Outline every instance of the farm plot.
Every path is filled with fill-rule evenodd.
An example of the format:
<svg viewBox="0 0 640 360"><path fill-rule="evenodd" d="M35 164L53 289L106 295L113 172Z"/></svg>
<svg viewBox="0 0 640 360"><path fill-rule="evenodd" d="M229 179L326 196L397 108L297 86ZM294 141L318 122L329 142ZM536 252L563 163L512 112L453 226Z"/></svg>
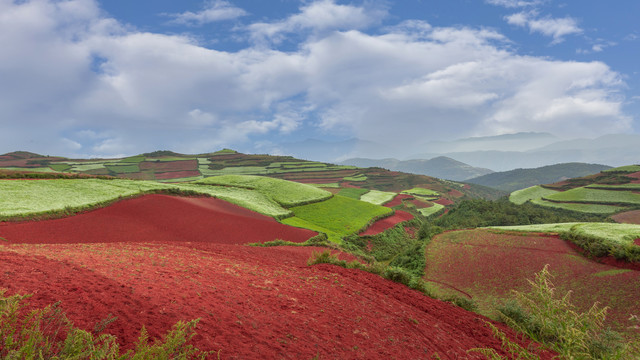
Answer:
<svg viewBox="0 0 640 360"><path fill-rule="evenodd" d="M440 204L434 203L433 206L418 209L418 210L423 216L428 217L437 213L443 209L444 209L444 206Z"/></svg>
<svg viewBox="0 0 640 360"><path fill-rule="evenodd" d="M359 234L363 236L368 235L375 235L393 227L399 223L411 220L414 218L411 214L404 211L397 210L392 216L386 217L377 221L370 226L365 230Z"/></svg>
<svg viewBox="0 0 640 360"><path fill-rule="evenodd" d="M568 291L573 291L571 298L580 311L587 311L595 301L610 308L607 318L607 324L617 330L635 332L629 327L634 325L629 319L629 314L640 313L640 299L637 295L640 290L640 271L619 271L619 268L589 260L575 251L570 244L556 237L533 234L527 235L499 234L479 229L443 233L435 237L427 248L427 267L425 279L436 282L443 293L471 297L478 305L482 314L493 315L491 311L503 301L511 297L511 290L527 291L529 289L526 279L530 279L546 265L550 265L549 271L556 276L553 280L559 295L563 295Z"/></svg>
<svg viewBox="0 0 640 360"><path fill-rule="evenodd" d="M295 242L303 242L317 234L311 231L283 225L271 218L221 200L212 198L192 198L154 194L121 201L107 207L70 217L60 219L18 223L0 223L0 236L10 243L67 243L148 242L174 241L185 242L206 242L230 244L240 244L252 242L264 242L279 239Z"/></svg>
<svg viewBox="0 0 640 360"><path fill-rule="evenodd" d="M621 204L640 205L640 194L637 194L630 191L611 191L586 188L577 188L549 195L544 196L543 199L558 202L590 203L611 204Z"/></svg>
<svg viewBox="0 0 640 360"><path fill-rule="evenodd" d="M428 197L438 197L441 195L436 191L433 190L417 187L411 189L402 191L403 194L414 195L430 198Z"/></svg>
<svg viewBox="0 0 640 360"><path fill-rule="evenodd" d="M547 189L543 187L537 185L531 187L520 190L515 191L509 196L509 200L514 203L519 205L524 203L530 200L534 200L541 199L546 196L549 196L558 193L558 191Z"/></svg>
<svg viewBox="0 0 640 360"><path fill-rule="evenodd" d="M564 203L547 201L542 199L533 199L531 203L542 206L551 207L574 211L581 212L596 214L612 214L627 209L624 207L617 206L611 205L593 204L587 203Z"/></svg>
<svg viewBox="0 0 640 360"><path fill-rule="evenodd" d="M338 193L338 195L354 199L359 199L365 194L369 192L369 190L367 189L355 188L349 187L347 188L342 188Z"/></svg>
<svg viewBox="0 0 640 360"><path fill-rule="evenodd" d="M341 243L343 237L348 235L355 234L366 227L374 220L393 213L392 209L337 195L330 199L322 202L296 207L289 209L294 213L294 217L288 218L281 221L285 224L305 228L316 231L326 233L330 241Z"/></svg>
<svg viewBox="0 0 640 360"><path fill-rule="evenodd" d="M153 161L149 161L149 160L139 163L140 170L152 170L159 173L177 171L196 171L198 168L198 161L194 159L190 160L186 160L162 161L160 159L156 159Z"/></svg>
<svg viewBox="0 0 640 360"><path fill-rule="evenodd" d="M284 180L258 176L227 175L225 176L209 177L195 182L201 185L213 185L230 186L251 189L259 192L266 196L271 198L279 204L285 207L297 206L325 200L331 197L331 193L313 186Z"/></svg>
<svg viewBox="0 0 640 360"><path fill-rule="evenodd" d="M640 210L633 210L635 211L631 211L617 214L612 216L611 218L617 222L620 223L636 224L640 224Z"/></svg>
<svg viewBox="0 0 640 360"><path fill-rule="evenodd" d="M376 190L370 190L370 191L361 196L359 200L367 202L377 205L382 205L391 201L392 201L397 194L394 192L388 192Z"/></svg>
<svg viewBox="0 0 640 360"><path fill-rule="evenodd" d="M490 347L505 355L481 316L426 297L406 287L365 272L345 269L325 264L307 267L305 261L312 249L266 248L196 243L191 248L177 243L156 244L119 243L115 244L92 244L0 245L0 287L8 289L8 293L35 293L30 302L38 308L60 300L60 307L78 327L91 331L101 319L113 319L105 331L117 335L123 348L130 349L145 325L152 340L163 334L178 320L200 319L192 345L213 352L213 358L289 358L293 359L328 358L390 358L407 359L430 358L454 358L483 359L483 355L466 352L470 348ZM513 341L528 346L513 331L500 324L495 325ZM552 359L551 354L543 353L542 360Z"/></svg>

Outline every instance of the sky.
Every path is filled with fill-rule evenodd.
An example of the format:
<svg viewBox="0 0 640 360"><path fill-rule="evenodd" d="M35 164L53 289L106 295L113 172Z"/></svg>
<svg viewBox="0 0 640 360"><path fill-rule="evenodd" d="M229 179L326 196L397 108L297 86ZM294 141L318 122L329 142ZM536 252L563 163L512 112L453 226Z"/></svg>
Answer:
<svg viewBox="0 0 640 360"><path fill-rule="evenodd" d="M161 150L171 150L183 153L205 153L227 148L256 153L279 153L279 144L311 138L332 141L356 138L416 151L415 147L430 141L526 132L548 132L561 138L591 138L610 133L637 134L640 130L640 26L637 21L640 1L556 0L184 0L0 0L0 153L21 150L72 157L112 157Z"/></svg>

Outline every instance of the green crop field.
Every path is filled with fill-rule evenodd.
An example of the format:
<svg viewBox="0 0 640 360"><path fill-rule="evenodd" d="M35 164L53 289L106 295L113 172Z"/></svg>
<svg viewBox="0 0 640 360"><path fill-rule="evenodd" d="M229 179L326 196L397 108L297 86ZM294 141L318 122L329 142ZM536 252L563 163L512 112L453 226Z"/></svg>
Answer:
<svg viewBox="0 0 640 360"><path fill-rule="evenodd" d="M338 193L338 195L348 197L354 199L359 199L365 194L370 191L368 189L354 188L342 188Z"/></svg>
<svg viewBox="0 0 640 360"><path fill-rule="evenodd" d="M367 180L367 176L362 174L358 174L360 175L351 176L347 176L342 179L346 181L358 182L362 182Z"/></svg>
<svg viewBox="0 0 640 360"><path fill-rule="evenodd" d="M71 169L71 165L63 163L58 163L54 164L51 164L50 167L53 170L59 172L63 172L67 171Z"/></svg>
<svg viewBox="0 0 640 360"><path fill-rule="evenodd" d="M618 204L640 204L640 194L636 194L630 191L611 191L586 188L576 188L573 189L548 195L543 198L545 200L564 202L589 203Z"/></svg>
<svg viewBox="0 0 640 360"><path fill-rule="evenodd" d="M67 163L72 165L72 169L71 170L75 172L83 172L92 170L101 169L105 168L105 164L101 162L99 163Z"/></svg>
<svg viewBox="0 0 640 360"><path fill-rule="evenodd" d="M121 159L119 162L122 163L139 163L145 161L145 157L141 155L136 155L138 156L133 156Z"/></svg>
<svg viewBox="0 0 640 360"><path fill-rule="evenodd" d="M123 174L140 172L140 168L139 168L138 164L116 165L109 164L105 164L105 167L109 170L115 173L119 174Z"/></svg>
<svg viewBox="0 0 640 360"><path fill-rule="evenodd" d="M132 196L150 192L178 190L189 191L218 198L266 215L278 218L289 216L291 212L283 208L272 199L255 190L239 188L206 185L184 184L175 185L149 181L141 181L118 179L111 180L91 179L56 179L35 181L27 180L18 180L0 181L0 218L17 217L26 217L65 211L72 212L94 207L124 197Z"/></svg>
<svg viewBox="0 0 640 360"><path fill-rule="evenodd" d="M438 192L433 190L416 187L411 189L402 191L403 194L414 195L428 197L436 197L440 195Z"/></svg>
<svg viewBox="0 0 640 360"><path fill-rule="evenodd" d="M371 190L360 197L360 200L377 205L381 205L390 201L397 195L395 192L388 192L376 190Z"/></svg>
<svg viewBox="0 0 640 360"><path fill-rule="evenodd" d="M175 178L171 179L158 179L154 181L156 181L162 183L184 183L197 181L203 179L203 176L194 176L192 177Z"/></svg>
<svg viewBox="0 0 640 360"><path fill-rule="evenodd" d="M260 176L238 175L223 175L225 176L210 177L197 181L197 184L231 186L251 189L255 190L272 199L279 204L285 207L291 207L321 201L329 198L333 195L329 192L310 185L278 179Z"/></svg>
<svg viewBox="0 0 640 360"><path fill-rule="evenodd" d="M594 184L586 186L586 188L594 189L613 190L627 190L640 191L640 184L636 183L627 183L629 184L609 185Z"/></svg>
<svg viewBox="0 0 640 360"><path fill-rule="evenodd" d="M39 172L55 172L55 170L54 170L49 167L26 168L22 167L4 167L1 169L5 170L14 171L20 171Z"/></svg>
<svg viewBox="0 0 640 360"><path fill-rule="evenodd" d="M627 166L623 166L606 170L602 172L616 172L631 173L640 171L640 165L629 165Z"/></svg>
<svg viewBox="0 0 640 360"><path fill-rule="evenodd" d="M443 209L444 209L444 206L440 204L434 203L433 206L425 208L418 209L417 211L419 211L423 216L427 217L432 215L438 212Z"/></svg>
<svg viewBox="0 0 640 360"><path fill-rule="evenodd" d="M513 203L520 205L530 200L534 200L543 198L543 197L557 193L557 191L544 188L540 186L536 185L531 187L520 190L515 191L509 196L509 200Z"/></svg>
<svg viewBox="0 0 640 360"><path fill-rule="evenodd" d="M595 214L611 214L622 211L628 208L618 206L597 204L579 203L559 203L548 201L541 199L535 199L531 201L534 204L542 206L549 207L557 208L574 211Z"/></svg>
<svg viewBox="0 0 640 360"><path fill-rule="evenodd" d="M232 175L255 175L266 174L267 172L266 167L256 166L244 166L230 167L226 167L220 170L212 170L206 165L200 165L199 170L203 176L209 176Z"/></svg>
<svg viewBox="0 0 640 360"><path fill-rule="evenodd" d="M309 185L320 188L340 188L340 184L338 183L333 183L315 184L311 184L311 183L307 185Z"/></svg>
<svg viewBox="0 0 640 360"><path fill-rule="evenodd" d="M316 231L325 232L330 240L340 244L342 237L356 233L365 227L374 219L392 213L391 209L361 201L337 195L328 200L322 202L295 207L290 209L296 216L282 220L284 224L301 227Z"/></svg>

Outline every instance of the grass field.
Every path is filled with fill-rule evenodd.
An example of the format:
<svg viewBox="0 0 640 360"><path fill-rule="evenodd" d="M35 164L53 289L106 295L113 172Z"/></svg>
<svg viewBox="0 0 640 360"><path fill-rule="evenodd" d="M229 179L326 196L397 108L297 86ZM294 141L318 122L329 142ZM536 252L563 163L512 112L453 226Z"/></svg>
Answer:
<svg viewBox="0 0 640 360"><path fill-rule="evenodd" d="M514 203L519 205L531 200L541 199L541 198L557 193L557 191L543 188L543 187L537 185L531 187L520 190L515 191L509 196L509 200Z"/></svg>
<svg viewBox="0 0 640 360"><path fill-rule="evenodd" d="M548 201L541 199L535 199L530 201L534 204L542 206L558 208L568 210L580 212L596 214L612 214L627 209L624 207L609 205L596 204L580 203L560 203Z"/></svg>
<svg viewBox="0 0 640 360"><path fill-rule="evenodd" d="M398 194L394 192L388 192L376 190L371 190L360 197L360 200L377 205L382 205L392 200Z"/></svg>
<svg viewBox="0 0 640 360"><path fill-rule="evenodd" d="M423 216L427 217L432 215L438 212L443 209L444 209L444 206L440 204L434 203L433 206L425 208L417 209L417 211L421 213Z"/></svg>
<svg viewBox="0 0 640 360"><path fill-rule="evenodd" d="M440 194L436 191L428 189L426 189L418 187L414 187L414 188L407 190L402 191L403 194L415 195L419 196L430 197L439 196Z"/></svg>
<svg viewBox="0 0 640 360"><path fill-rule="evenodd" d="M322 202L296 207L290 209L296 216L282 220L283 223L294 226L306 228L312 230L326 233L330 241L341 243L341 239L345 236L357 233L374 219L392 213L391 209L361 201L337 195L330 199Z"/></svg>
<svg viewBox="0 0 640 360"><path fill-rule="evenodd" d="M365 194L369 192L369 190L367 189L355 188L342 188L338 193L338 195L351 198L354 199L359 199Z"/></svg>
<svg viewBox="0 0 640 360"><path fill-rule="evenodd" d="M604 223L562 223L558 224L544 224L520 226L491 227L491 228L504 230L528 232L567 233L571 232L576 234L589 236L604 240L618 243L624 245L633 245L635 239L640 238L640 225L632 224Z"/></svg>
<svg viewBox="0 0 640 360"><path fill-rule="evenodd" d="M211 177L200 180L196 182L197 184L230 186L250 189L255 190L272 199L279 204L285 207L297 206L328 199L333 195L329 192L313 186L279 179L258 176L240 175L225 175L223 176Z"/></svg>
<svg viewBox="0 0 640 360"><path fill-rule="evenodd" d="M138 195L149 192L168 191L189 191L222 199L257 212L277 218L288 217L291 213L269 197L255 190L218 186L187 184L166 184L150 181L139 181L119 179L110 180L92 179L72 180L62 179L32 181L28 180L18 180L0 181L0 191L3 195L0 199L0 218L21 217L28 217L61 212L75 212L90 208L125 197Z"/></svg>
<svg viewBox="0 0 640 360"><path fill-rule="evenodd" d="M640 184L636 183L628 183L630 184L608 185L594 184L586 186L586 188L594 189L613 190L631 190L640 191Z"/></svg>
<svg viewBox="0 0 640 360"><path fill-rule="evenodd" d="M630 191L613 191L585 188L577 188L565 191L548 195L543 198L545 200L564 202L589 203L616 204L627 204L636 205L640 204L640 194L637 194Z"/></svg>
<svg viewBox="0 0 640 360"><path fill-rule="evenodd" d="M629 165L627 166L623 166L606 170L602 172L614 172L631 173L640 171L640 165Z"/></svg>

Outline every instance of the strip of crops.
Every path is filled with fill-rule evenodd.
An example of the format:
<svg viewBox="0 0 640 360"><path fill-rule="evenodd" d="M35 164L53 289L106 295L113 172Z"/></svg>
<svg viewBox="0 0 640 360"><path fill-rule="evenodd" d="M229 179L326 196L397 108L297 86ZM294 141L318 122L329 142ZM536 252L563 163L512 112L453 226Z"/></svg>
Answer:
<svg viewBox="0 0 640 360"><path fill-rule="evenodd" d="M636 194L630 191L612 191L584 188L576 188L569 190L549 195L544 197L545 200L564 202L600 203L609 204L640 204L640 194Z"/></svg>
<svg viewBox="0 0 640 360"><path fill-rule="evenodd" d="M627 184L611 185L606 185L594 184L586 186L586 188L594 189L613 190L631 190L640 191L640 184L636 183L631 183Z"/></svg>
<svg viewBox="0 0 640 360"><path fill-rule="evenodd" d="M199 169L203 176L215 176L236 174L237 175L253 175L266 174L267 170L265 167L255 166L227 167L223 169L219 170L215 170L209 169L208 165L200 165Z"/></svg>
<svg viewBox="0 0 640 360"><path fill-rule="evenodd" d="M441 195L436 191L433 191L433 190L416 187L411 189L402 191L403 194L415 195L424 196L437 196Z"/></svg>
<svg viewBox="0 0 640 360"><path fill-rule="evenodd" d="M419 211L423 216L427 217L432 215L435 214L445 208L444 207L444 206L440 204L434 203L433 206L425 208L418 209L417 211Z"/></svg>
<svg viewBox="0 0 640 360"><path fill-rule="evenodd" d="M329 240L339 244L344 236L357 233L375 219L392 213L391 209L361 201L337 195L328 200L322 202L291 208L295 216L291 218L284 219L282 222L289 225L301 227L316 231L325 232L328 236Z"/></svg>
<svg viewBox="0 0 640 360"><path fill-rule="evenodd" d="M365 194L370 191L368 189L354 188L342 188L338 193L338 195L351 198L354 199L359 199Z"/></svg>
<svg viewBox="0 0 640 360"><path fill-rule="evenodd" d="M360 197L360 200L377 205L382 205L392 200L397 194L394 192L388 192L376 190L371 190Z"/></svg>
<svg viewBox="0 0 640 360"><path fill-rule="evenodd" d="M4 167L1 169L11 171L19 171L40 172L54 172L56 171L48 167L28 167L30 168L22 167Z"/></svg>
<svg viewBox="0 0 640 360"><path fill-rule="evenodd" d="M631 173L640 171L640 165L629 165L627 166L623 166L615 168L605 170L602 172L620 172Z"/></svg>
<svg viewBox="0 0 640 360"><path fill-rule="evenodd" d="M544 188L540 186L536 185L531 187L520 190L515 191L510 195L509 200L513 203L520 205L530 200L540 199L543 197L551 195L557 193L557 191L549 189Z"/></svg>
<svg viewBox="0 0 640 360"><path fill-rule="evenodd" d="M560 203L542 200L543 199L535 199L531 201L534 204L542 206L557 208L574 211L595 214L612 214L626 209L626 208L617 206L609 205L596 204L582 203Z"/></svg>
<svg viewBox="0 0 640 360"><path fill-rule="evenodd" d="M227 175L203 179L197 182L199 184L210 184L239 187L253 189L272 199L277 203L285 207L297 206L328 199L333 195L329 192L313 186L284 180L266 177L242 175Z"/></svg>

